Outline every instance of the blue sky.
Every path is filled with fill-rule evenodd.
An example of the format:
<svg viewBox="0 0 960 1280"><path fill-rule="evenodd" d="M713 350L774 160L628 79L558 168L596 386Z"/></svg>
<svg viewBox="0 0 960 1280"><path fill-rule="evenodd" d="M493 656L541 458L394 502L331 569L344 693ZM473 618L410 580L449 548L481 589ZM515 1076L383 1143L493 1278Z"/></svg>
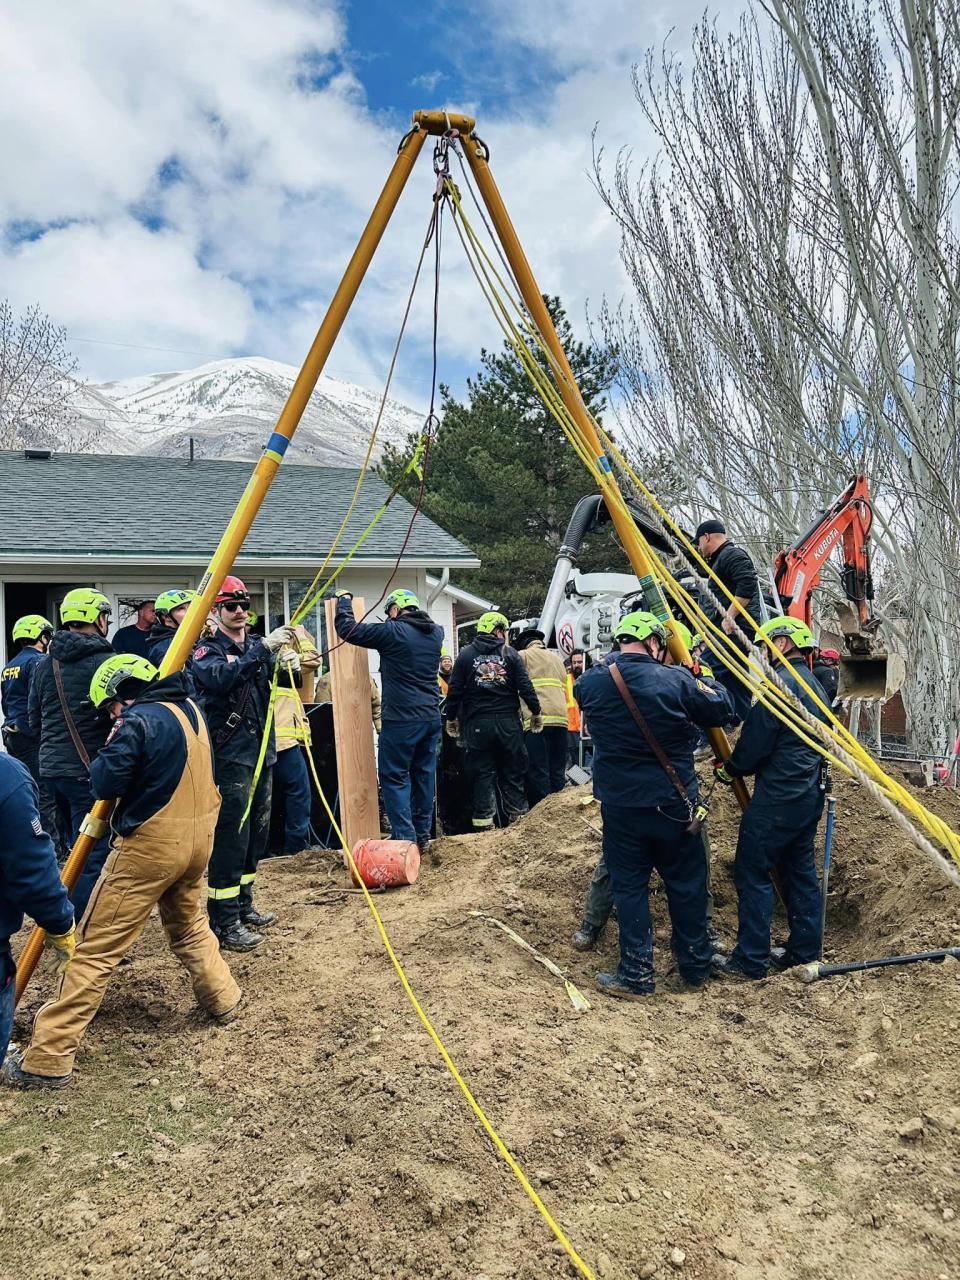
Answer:
<svg viewBox="0 0 960 1280"><path fill-rule="evenodd" d="M591 131L596 123L608 153L628 144L642 158L651 144L630 87L630 65L666 37L684 50L703 3L638 4L636 0L463 0L418 7L377 0L137 0L85 0L83 6L38 0L0 13L0 119L10 143L0 175L0 263L6 292L18 307L37 301L66 327L86 376L96 381L195 365L221 356L255 354L299 364L369 212L414 107L445 106L477 113L479 131L492 147L494 170L544 290L560 293L582 332L586 311L625 293L614 227L589 183ZM433 177L425 154L330 361L329 372L370 387L380 385L395 335L430 205ZM498 336L451 241L443 288L442 377L458 385ZM425 299L415 309L395 388L397 397L418 405L424 401L430 313ZM741 6L726 0L712 9L722 22L736 16Z"/></svg>

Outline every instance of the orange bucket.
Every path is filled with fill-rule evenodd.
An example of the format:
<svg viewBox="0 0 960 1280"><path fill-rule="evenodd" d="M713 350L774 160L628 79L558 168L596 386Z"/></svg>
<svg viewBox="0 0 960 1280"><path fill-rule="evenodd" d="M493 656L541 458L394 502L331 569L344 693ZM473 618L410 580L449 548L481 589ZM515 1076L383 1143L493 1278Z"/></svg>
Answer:
<svg viewBox="0 0 960 1280"><path fill-rule="evenodd" d="M421 859L418 845L412 841L371 839L356 842L352 856L361 880L370 889L386 888L412 884L418 879Z"/></svg>

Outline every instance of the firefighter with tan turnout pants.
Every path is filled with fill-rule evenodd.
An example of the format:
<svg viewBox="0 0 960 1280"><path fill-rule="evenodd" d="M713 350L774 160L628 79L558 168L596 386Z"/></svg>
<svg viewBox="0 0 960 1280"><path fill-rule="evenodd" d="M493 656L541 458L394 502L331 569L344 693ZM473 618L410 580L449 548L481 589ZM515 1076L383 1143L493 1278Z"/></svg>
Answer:
<svg viewBox="0 0 960 1280"><path fill-rule="evenodd" d="M221 800L214 782L209 732L203 715L189 695L186 676L181 671L159 680L157 669L146 659L126 654L111 657L96 670L90 685L90 702L114 723L107 742L91 765L91 787L97 799L116 798L110 853L78 930L75 956L66 969L55 998L39 1009L30 1046L20 1059L7 1059L6 1082L24 1088L57 1088L69 1083L81 1037L99 1008L113 971L136 941L156 905L173 953L189 972L197 1002L216 1022L232 1021L242 996L210 928L203 896L203 884Z"/></svg>

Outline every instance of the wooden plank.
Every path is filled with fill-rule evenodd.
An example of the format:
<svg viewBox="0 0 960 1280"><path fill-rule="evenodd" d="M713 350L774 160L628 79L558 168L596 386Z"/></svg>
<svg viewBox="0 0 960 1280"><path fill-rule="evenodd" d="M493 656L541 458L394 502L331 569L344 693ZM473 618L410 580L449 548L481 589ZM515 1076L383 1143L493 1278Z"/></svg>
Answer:
<svg viewBox="0 0 960 1280"><path fill-rule="evenodd" d="M351 852L359 840L380 837L380 822L373 731L370 707L370 674L367 650L347 643L338 643L334 623L336 601L330 599L324 603L330 662L331 689L340 801L340 824ZM359 620L365 612L362 598L353 598L354 616Z"/></svg>

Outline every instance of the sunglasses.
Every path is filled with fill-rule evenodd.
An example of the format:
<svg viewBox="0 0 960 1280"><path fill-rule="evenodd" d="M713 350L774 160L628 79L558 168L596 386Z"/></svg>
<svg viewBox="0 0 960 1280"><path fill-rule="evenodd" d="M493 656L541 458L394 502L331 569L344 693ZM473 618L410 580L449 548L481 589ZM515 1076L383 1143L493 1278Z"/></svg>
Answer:
<svg viewBox="0 0 960 1280"><path fill-rule="evenodd" d="M250 600L245 601L223 602L220 607L230 612L235 612L241 610L248 611L250 606Z"/></svg>

